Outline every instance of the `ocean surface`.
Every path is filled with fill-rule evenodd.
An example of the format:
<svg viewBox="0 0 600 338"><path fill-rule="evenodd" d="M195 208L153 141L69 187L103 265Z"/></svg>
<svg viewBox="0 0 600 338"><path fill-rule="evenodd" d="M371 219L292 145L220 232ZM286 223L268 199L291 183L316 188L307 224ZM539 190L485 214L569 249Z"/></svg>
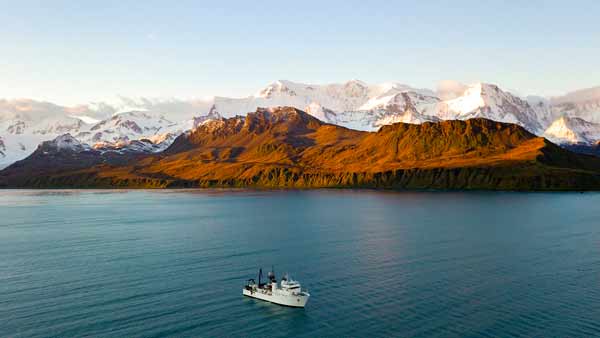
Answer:
<svg viewBox="0 0 600 338"><path fill-rule="evenodd" d="M600 193L405 193L343 190L297 191L14 191L0 190L0 337L184 337L287 337L459 337L579 337L600 336ZM289 308L242 297L241 289L247 279L256 277L259 266L269 271L273 264L276 274L288 272L313 295L304 309Z"/></svg>

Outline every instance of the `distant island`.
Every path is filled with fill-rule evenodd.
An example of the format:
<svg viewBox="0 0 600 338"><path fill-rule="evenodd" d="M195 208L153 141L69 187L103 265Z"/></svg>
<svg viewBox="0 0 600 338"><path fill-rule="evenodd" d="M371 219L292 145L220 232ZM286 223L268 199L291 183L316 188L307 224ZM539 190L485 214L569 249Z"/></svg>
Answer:
<svg viewBox="0 0 600 338"><path fill-rule="evenodd" d="M7 188L183 188L228 187L272 188L344 188L494 190L600 190L600 158L572 152L534 135L518 125L477 118L464 121L452 120L417 124L397 123L383 126L376 132L359 131L324 122L300 110L288 106L257 110L244 116L208 120L189 132L181 135L164 151L156 153L115 152L92 148L67 134L43 143L34 153L0 172L0 187Z"/></svg>

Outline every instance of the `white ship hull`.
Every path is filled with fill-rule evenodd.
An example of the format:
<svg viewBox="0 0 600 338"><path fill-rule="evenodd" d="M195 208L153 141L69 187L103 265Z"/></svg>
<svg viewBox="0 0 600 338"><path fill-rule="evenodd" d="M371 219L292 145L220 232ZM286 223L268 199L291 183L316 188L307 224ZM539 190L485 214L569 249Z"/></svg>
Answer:
<svg viewBox="0 0 600 338"><path fill-rule="evenodd" d="M244 288L243 291L243 295L281 305L293 307L299 307L304 308L310 296L308 294L294 295L290 295L282 293L277 292L277 289L274 293L270 291L261 289L256 289L255 291L251 291Z"/></svg>

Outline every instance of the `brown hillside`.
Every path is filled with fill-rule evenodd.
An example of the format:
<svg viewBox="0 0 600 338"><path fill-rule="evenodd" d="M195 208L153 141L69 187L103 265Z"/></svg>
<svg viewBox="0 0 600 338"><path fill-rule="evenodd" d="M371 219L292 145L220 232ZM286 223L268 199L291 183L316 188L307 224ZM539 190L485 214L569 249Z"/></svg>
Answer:
<svg viewBox="0 0 600 338"><path fill-rule="evenodd" d="M274 109L260 109L243 117L209 121L187 135L182 135L162 154L146 157L123 164L102 164L35 178L28 177L14 178L7 185L110 187L115 186L144 187L196 186L311 187L365 187L398 188L547 190L578 189L600 189L600 159L571 153L529 133L519 126L482 119L463 121L448 121L418 125L400 123L383 127L376 133L356 131L324 123L305 113L294 108L282 107Z"/></svg>

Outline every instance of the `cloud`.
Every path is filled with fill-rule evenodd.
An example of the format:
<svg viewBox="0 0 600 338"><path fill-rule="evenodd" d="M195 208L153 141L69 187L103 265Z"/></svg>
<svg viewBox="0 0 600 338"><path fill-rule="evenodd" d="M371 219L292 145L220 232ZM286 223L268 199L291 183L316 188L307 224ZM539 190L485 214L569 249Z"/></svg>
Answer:
<svg viewBox="0 0 600 338"><path fill-rule="evenodd" d="M120 112L136 110L141 110L156 113L162 113L169 114L169 116L187 118L194 116L205 114L210 110L214 102L214 98L200 99L191 99L187 100L171 98L169 99L158 99L142 97L136 98L124 97L120 96L118 102L112 106L116 108L116 112Z"/></svg>
<svg viewBox="0 0 600 338"><path fill-rule="evenodd" d="M552 98L552 103L558 104L568 102L575 102L579 103L588 101L589 102L600 102L600 86L598 87L594 87L570 92L562 96Z"/></svg>
<svg viewBox="0 0 600 338"><path fill-rule="evenodd" d="M60 106L49 102L38 101L29 99L14 99L10 100L2 99L0 102L0 121L11 119L18 119L27 120L42 119L66 113L65 112L65 107Z"/></svg>
<svg viewBox="0 0 600 338"><path fill-rule="evenodd" d="M122 112L139 110L159 114L163 114L173 120L186 119L207 113L214 103L214 99L192 99L188 100L176 99L157 99L141 97L140 98L118 97L117 101L112 103L102 102L94 102L73 106L63 106L48 102L25 99L0 99L0 122L7 120L17 119L27 121L37 121L49 118L65 116L76 116L81 119L89 121L106 119L115 114Z"/></svg>
<svg viewBox="0 0 600 338"><path fill-rule="evenodd" d="M63 107L65 112L76 115L84 115L89 116L95 118L103 118L107 116L113 115L116 111L116 107L106 103L102 102L92 102L88 104L83 104L75 106L69 107Z"/></svg>
<svg viewBox="0 0 600 338"><path fill-rule="evenodd" d="M457 81L451 80L445 80L439 82L436 90L437 94L442 100L446 100L453 99L463 94L468 87L468 86L464 84Z"/></svg>

